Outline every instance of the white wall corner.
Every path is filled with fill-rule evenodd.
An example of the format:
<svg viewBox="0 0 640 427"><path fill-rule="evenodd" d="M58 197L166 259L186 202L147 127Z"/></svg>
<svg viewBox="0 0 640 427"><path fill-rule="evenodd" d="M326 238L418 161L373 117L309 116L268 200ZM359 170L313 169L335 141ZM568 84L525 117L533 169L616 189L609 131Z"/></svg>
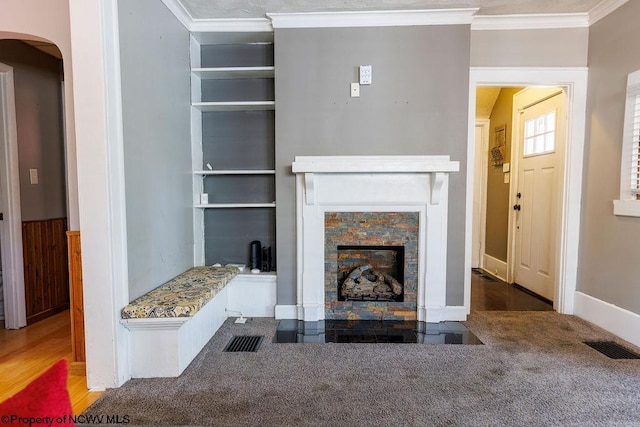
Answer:
<svg viewBox="0 0 640 427"><path fill-rule="evenodd" d="M590 322L608 331L637 346L640 346L640 315L593 297L578 291L575 294L575 315L580 318Z"/></svg>
<svg viewBox="0 0 640 427"><path fill-rule="evenodd" d="M626 3L630 0L603 0L589 11L589 26L594 24Z"/></svg>

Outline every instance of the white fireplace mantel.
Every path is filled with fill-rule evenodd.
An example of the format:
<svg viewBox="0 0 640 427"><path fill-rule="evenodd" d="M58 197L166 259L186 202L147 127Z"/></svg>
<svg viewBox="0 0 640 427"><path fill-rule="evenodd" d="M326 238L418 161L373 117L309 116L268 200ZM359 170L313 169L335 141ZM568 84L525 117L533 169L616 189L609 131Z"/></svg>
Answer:
<svg viewBox="0 0 640 427"><path fill-rule="evenodd" d="M315 200L315 173L322 173L427 173L432 174L430 195L432 204L438 204L446 173L459 171L459 162L450 160L450 156L297 156L292 165L292 171L297 174L304 174L304 184L307 204L313 204Z"/></svg>
<svg viewBox="0 0 640 427"><path fill-rule="evenodd" d="M419 271L417 297L418 321L437 322L447 320L461 320L467 315L459 310L446 310L446 273L448 194L448 173L459 171L459 162L450 160L449 156L437 155L433 156L296 156L291 169L296 175L297 291L297 304L292 311L286 306L276 307L276 318L295 318L306 321L316 321L325 319L324 272L324 218L326 212L418 212L420 216L418 243Z"/></svg>

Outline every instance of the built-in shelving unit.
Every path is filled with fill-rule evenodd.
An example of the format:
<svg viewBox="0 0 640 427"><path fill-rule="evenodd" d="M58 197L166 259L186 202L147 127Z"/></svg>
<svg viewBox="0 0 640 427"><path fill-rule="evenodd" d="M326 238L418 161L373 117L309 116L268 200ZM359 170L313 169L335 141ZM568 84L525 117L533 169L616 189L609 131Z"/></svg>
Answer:
<svg viewBox="0 0 640 427"><path fill-rule="evenodd" d="M202 68L192 68L191 73L201 79L231 79L248 78L252 79L259 78L273 78L275 67L273 66L259 66L255 67L224 67Z"/></svg>
<svg viewBox="0 0 640 427"><path fill-rule="evenodd" d="M259 240L263 246L271 246L275 256L275 118L273 40L273 33L192 33L191 42L192 118L192 147L195 253L195 265L238 263L249 264L249 246L252 241ZM200 203L202 193L208 194L208 204Z"/></svg>

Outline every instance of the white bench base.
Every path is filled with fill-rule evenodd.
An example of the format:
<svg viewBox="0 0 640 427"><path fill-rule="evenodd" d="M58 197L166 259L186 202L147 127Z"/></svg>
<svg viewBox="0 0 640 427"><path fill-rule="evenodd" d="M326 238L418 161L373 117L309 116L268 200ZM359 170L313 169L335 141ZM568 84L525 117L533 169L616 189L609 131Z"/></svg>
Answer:
<svg viewBox="0 0 640 427"><path fill-rule="evenodd" d="M177 377L182 373L229 316L237 317L237 313L230 310L240 311L246 317L273 317L276 303L276 275L256 275L240 274L233 279L210 301L191 317L121 319L122 324L130 331L130 373L132 378Z"/></svg>

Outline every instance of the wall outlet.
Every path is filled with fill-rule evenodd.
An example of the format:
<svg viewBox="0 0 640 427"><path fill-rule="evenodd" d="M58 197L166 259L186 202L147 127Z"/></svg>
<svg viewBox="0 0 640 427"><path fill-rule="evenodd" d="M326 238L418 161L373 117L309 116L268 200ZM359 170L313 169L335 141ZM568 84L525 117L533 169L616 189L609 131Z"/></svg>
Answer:
<svg viewBox="0 0 640 427"><path fill-rule="evenodd" d="M350 96L353 97L359 97L360 95L360 84L358 83L351 83L350 88Z"/></svg>
<svg viewBox="0 0 640 427"><path fill-rule="evenodd" d="M359 68L359 83L362 85L371 85L372 83L372 66L370 65L361 65Z"/></svg>

